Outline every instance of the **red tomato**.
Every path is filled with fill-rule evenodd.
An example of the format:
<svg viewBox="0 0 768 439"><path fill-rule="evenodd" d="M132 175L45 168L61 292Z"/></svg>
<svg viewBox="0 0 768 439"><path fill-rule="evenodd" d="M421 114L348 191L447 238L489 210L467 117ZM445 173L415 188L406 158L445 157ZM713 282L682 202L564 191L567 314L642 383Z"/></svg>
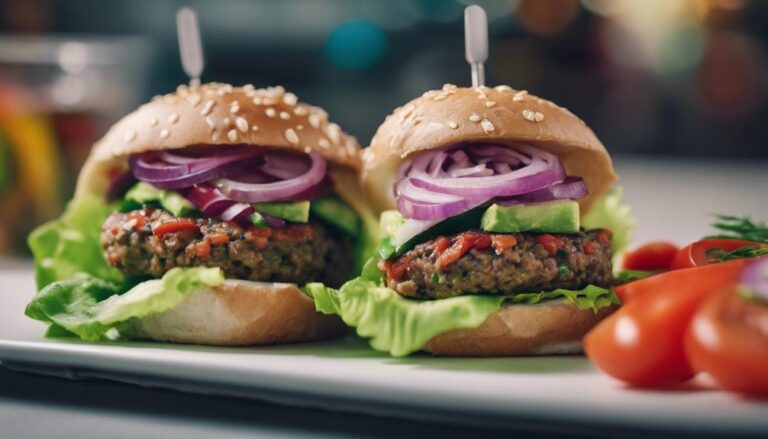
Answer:
<svg viewBox="0 0 768 439"><path fill-rule="evenodd" d="M764 244L750 241L734 239L718 239L712 238L695 242L681 249L675 256L671 266L673 270L700 266L718 262L718 258L723 251L728 252L739 248L753 246L762 247Z"/></svg>
<svg viewBox="0 0 768 439"><path fill-rule="evenodd" d="M667 270L671 267L672 262L679 250L677 246L671 243L663 241L659 241L646 244L625 255L624 262L624 269L649 271L658 270Z"/></svg>
<svg viewBox="0 0 768 439"><path fill-rule="evenodd" d="M194 220L185 218L182 218L163 222L153 228L153 234L156 236L161 236L170 233L178 232L183 231L197 231L198 228Z"/></svg>
<svg viewBox="0 0 768 439"><path fill-rule="evenodd" d="M731 285L708 298L694 316L686 334L685 345L688 358L695 371L709 373L722 388L736 392L756 396L768 397L768 304L744 298L739 295L735 285Z"/></svg>
<svg viewBox="0 0 768 439"><path fill-rule="evenodd" d="M684 335L693 314L702 301L718 288L734 282L744 264L743 259L725 263L666 273L631 283L626 285L640 284L635 286L637 297L631 300L618 311L602 322L585 336L584 345L587 355L603 372L632 385L646 387L655 387L684 381L694 376L685 354L683 344Z"/></svg>

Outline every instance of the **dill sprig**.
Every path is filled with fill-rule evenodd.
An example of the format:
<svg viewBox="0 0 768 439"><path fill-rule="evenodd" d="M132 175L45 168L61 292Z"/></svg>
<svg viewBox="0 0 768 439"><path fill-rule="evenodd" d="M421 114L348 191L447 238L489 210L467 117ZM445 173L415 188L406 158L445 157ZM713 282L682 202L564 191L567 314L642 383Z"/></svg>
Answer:
<svg viewBox="0 0 768 439"><path fill-rule="evenodd" d="M717 220L711 226L725 233L711 237L715 238L738 239L768 244L768 226L765 222L761 223L755 223L748 216L742 217L723 215L716 215Z"/></svg>

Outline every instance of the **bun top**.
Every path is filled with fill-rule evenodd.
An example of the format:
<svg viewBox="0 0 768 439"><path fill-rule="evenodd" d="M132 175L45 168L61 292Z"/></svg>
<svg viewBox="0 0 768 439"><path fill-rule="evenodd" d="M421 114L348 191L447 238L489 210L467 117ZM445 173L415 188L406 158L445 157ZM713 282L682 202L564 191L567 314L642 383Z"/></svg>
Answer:
<svg viewBox="0 0 768 439"><path fill-rule="evenodd" d="M358 169L361 164L358 144L355 138L344 133L337 124L328 121L328 114L320 108L299 102L297 97L280 86L263 89L257 89L250 85L238 87L220 83L209 83L198 86L180 85L175 92L156 97L116 123L95 146L92 154L99 158L129 155L146 151L172 149L201 144L226 145L239 144L256 145L307 152L309 148L319 151L329 162Z"/></svg>
<svg viewBox="0 0 768 439"><path fill-rule="evenodd" d="M379 128L363 155L363 185L369 200L379 211L396 207L392 187L401 163L411 154L462 143L485 142L508 145L523 143L535 146L558 155L569 175L580 176L585 180L590 194L579 202L584 214L617 180L609 154L590 128L570 111L551 102L505 85L494 87L462 88L447 83L441 90L429 91L393 111Z"/></svg>

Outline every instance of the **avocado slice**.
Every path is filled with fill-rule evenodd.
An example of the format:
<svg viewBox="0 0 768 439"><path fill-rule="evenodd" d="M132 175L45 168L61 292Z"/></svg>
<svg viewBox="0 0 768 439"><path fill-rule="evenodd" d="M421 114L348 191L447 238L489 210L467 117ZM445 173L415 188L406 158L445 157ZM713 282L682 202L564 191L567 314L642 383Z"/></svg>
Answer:
<svg viewBox="0 0 768 439"><path fill-rule="evenodd" d="M194 213L196 210L191 202L176 192L156 188L145 182L139 182L130 189L125 194L123 205L121 210L126 211L133 210L149 204L158 204L165 210L175 216L188 216Z"/></svg>
<svg viewBox="0 0 768 439"><path fill-rule="evenodd" d="M339 198L335 197L326 197L321 199L312 200L309 209L312 214L352 236L359 236L361 224L357 212Z"/></svg>
<svg viewBox="0 0 768 439"><path fill-rule="evenodd" d="M252 205L255 210L265 214L283 219L289 222L298 223L307 223L309 217L310 201L299 201L295 202L268 202L256 203Z"/></svg>
<svg viewBox="0 0 768 439"><path fill-rule="evenodd" d="M577 233L580 227L579 212L579 206L576 201L568 200L559 200L550 202L504 207L497 204L491 205L484 213L481 220L481 228L487 231L500 233L533 232L566 233Z"/></svg>

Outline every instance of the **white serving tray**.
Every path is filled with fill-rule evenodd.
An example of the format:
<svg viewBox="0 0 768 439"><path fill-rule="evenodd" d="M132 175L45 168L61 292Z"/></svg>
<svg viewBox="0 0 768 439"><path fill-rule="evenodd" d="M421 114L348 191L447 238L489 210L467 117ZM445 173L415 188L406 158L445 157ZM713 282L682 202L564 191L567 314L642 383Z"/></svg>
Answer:
<svg viewBox="0 0 768 439"><path fill-rule="evenodd" d="M34 291L31 269L27 268L0 269L0 359L5 367L74 378L103 378L147 386L169 387L177 390L252 398L291 405L423 419L463 422L497 426L543 425L562 428L616 429L623 428L644 431L721 433L725 434L750 433L768 436L768 404L750 401L715 390L642 391L629 389L597 372L586 359L577 356L528 358L478 359L433 358L421 355L403 359L392 359L370 350L365 344L354 338L339 341L265 348L217 348L150 343L90 344L77 341L47 340L42 337L44 326L23 316L23 308Z"/></svg>

